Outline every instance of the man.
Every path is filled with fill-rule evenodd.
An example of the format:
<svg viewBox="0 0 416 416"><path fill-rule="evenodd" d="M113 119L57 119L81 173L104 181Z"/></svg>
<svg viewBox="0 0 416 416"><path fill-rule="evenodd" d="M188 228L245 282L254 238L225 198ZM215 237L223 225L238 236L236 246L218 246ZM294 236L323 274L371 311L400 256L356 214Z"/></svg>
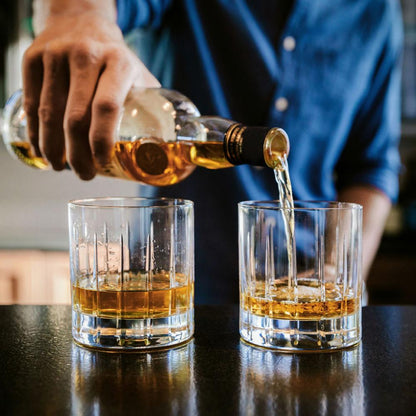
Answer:
<svg viewBox="0 0 416 416"><path fill-rule="evenodd" d="M34 2L36 38L23 61L24 106L28 116L28 129L35 151L49 160L55 170L63 170L65 157L81 179L91 179L96 174L93 161L104 164L108 159L125 97L133 84L149 87L163 86L177 89L192 99L203 114L216 114L252 125L266 125L282 127L288 132L291 144L289 162L295 199L338 200L358 203L364 206L363 243L364 272L366 276L376 252L391 203L397 196L400 164L397 147L400 125L399 102L402 31L399 6L397 0L272 1L132 0L82 0L39 0ZM190 198L196 203L196 301L214 303L238 301L238 283L236 203L248 199L277 199L277 188L270 170L242 166L221 171L198 170L182 183L168 188L142 188L141 193ZM140 27L140 55L147 67L127 48L117 24L125 33Z"/></svg>

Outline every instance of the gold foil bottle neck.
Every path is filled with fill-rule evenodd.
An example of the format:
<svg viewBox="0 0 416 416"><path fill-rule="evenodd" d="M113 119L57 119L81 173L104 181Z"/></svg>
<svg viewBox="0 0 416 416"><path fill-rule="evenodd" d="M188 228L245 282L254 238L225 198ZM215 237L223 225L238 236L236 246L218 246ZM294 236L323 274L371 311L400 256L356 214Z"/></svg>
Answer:
<svg viewBox="0 0 416 416"><path fill-rule="evenodd" d="M279 128L270 129L265 138L263 147L264 157L266 164L271 168L279 170L283 170L284 168L282 161L286 158L289 153L290 147L289 139L287 133L283 129Z"/></svg>
<svg viewBox="0 0 416 416"><path fill-rule="evenodd" d="M224 148L225 155L228 161L229 161L234 165L241 164L240 160L242 151L242 146L243 134L247 127L239 123L235 123L228 129L225 135Z"/></svg>

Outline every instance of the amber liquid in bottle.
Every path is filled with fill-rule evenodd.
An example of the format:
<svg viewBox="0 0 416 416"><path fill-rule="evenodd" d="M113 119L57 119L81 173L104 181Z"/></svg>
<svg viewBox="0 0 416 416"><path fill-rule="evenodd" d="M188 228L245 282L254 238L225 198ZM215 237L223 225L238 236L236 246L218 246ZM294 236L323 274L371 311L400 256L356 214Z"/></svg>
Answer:
<svg viewBox="0 0 416 416"><path fill-rule="evenodd" d="M190 141L168 142L155 138L143 138L132 142L120 141L115 143L111 163L105 167L96 167L101 175L139 181L156 186L172 185L179 182L190 174L198 165L210 169L224 168L234 166L224 157L223 142L196 142ZM49 167L47 162L43 158L32 156L29 143L21 142L14 142L10 144L18 158L28 165L46 171Z"/></svg>

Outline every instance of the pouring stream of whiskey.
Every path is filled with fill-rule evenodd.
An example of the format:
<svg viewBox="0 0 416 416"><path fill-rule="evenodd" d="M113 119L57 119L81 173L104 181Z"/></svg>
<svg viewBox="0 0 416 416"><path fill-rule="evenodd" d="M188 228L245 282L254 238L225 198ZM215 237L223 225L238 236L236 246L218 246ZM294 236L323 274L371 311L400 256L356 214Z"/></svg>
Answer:
<svg viewBox="0 0 416 416"><path fill-rule="evenodd" d="M286 237L288 264L288 286L289 292L293 298L289 300L296 302L298 297L297 290L296 252L295 228L294 215L294 205L292 187L289 173L289 169L286 154L279 156L280 168L278 169L274 169L275 179L278 186L279 199L281 206Z"/></svg>

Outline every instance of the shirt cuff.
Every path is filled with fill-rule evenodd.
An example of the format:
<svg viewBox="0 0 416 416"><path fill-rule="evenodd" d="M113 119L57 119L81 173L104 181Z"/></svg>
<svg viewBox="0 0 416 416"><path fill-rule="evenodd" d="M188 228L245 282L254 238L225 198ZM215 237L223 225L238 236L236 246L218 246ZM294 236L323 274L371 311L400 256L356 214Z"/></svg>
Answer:
<svg viewBox="0 0 416 416"><path fill-rule="evenodd" d="M344 177L342 181L338 181L338 189L343 189L350 186L363 185L368 185L376 188L385 194L393 203L397 202L399 191L399 175L391 170L383 168L372 169L372 170L353 175L343 173Z"/></svg>

